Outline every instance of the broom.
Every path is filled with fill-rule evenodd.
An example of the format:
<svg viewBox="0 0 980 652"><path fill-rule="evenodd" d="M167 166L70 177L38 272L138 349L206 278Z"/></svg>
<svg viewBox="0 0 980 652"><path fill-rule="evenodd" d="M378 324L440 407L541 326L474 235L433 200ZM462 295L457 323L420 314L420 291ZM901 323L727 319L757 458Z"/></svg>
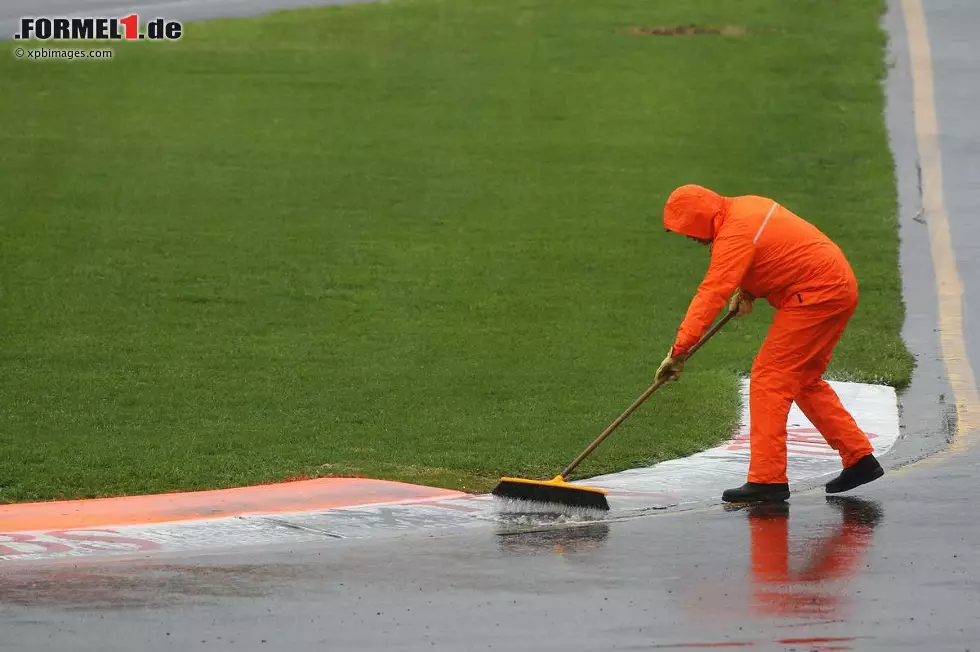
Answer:
<svg viewBox="0 0 980 652"><path fill-rule="evenodd" d="M571 472L642 403L667 381L659 381L650 387L572 462L558 475L548 481L503 477L491 493L501 498L523 501L545 503L554 503L571 507L600 510L610 510L605 491L597 488L569 484L566 479ZM737 311L730 311L715 324L688 352L688 359L713 337L726 324L737 315Z"/></svg>

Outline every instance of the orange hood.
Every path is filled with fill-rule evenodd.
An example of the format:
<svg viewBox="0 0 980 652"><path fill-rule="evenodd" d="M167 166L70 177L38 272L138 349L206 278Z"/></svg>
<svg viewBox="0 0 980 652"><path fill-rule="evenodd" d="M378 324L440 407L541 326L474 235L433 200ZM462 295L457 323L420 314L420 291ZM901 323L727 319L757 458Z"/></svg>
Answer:
<svg viewBox="0 0 980 652"><path fill-rule="evenodd" d="M730 200L702 186L690 184L675 189L667 200L664 210L664 225L669 231L704 240L713 240L724 219Z"/></svg>

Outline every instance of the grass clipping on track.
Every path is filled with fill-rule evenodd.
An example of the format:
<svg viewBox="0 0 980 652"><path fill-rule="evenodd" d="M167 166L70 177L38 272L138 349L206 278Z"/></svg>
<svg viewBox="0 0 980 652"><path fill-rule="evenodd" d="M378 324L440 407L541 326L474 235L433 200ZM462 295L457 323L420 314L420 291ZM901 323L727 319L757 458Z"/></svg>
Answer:
<svg viewBox="0 0 980 652"><path fill-rule="evenodd" d="M708 261L705 249L662 231L659 211L673 186L694 181L728 194L766 194L815 222L842 245L862 282L862 304L831 368L839 377L906 383L912 366L899 335L902 320L892 168L882 119L880 3L760 0L652 3L640 0L409 0L281 13L262 18L188 25L179 43L109 43L117 52L111 61L27 61L12 56L15 43L0 44L0 397L0 501L96 496L239 485L301 476L366 475L486 492L502 474L550 479L648 386ZM653 397L579 469L586 475L644 465L707 448L732 432L739 410L736 373L747 372L771 315L762 308L725 331L689 364L685 378Z"/></svg>

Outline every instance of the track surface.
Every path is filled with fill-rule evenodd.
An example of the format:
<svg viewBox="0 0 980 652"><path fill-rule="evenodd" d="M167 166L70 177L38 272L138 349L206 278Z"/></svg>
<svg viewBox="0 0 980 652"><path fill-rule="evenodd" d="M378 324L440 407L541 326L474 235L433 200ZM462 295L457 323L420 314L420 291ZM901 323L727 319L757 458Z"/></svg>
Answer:
<svg viewBox="0 0 980 652"><path fill-rule="evenodd" d="M40 565L0 564L0 649L19 650L431 650L620 650L733 647L783 650L963 650L980 648L980 513L975 498L980 443L899 469L849 499L830 501L817 492L796 495L787 509L726 511L718 506L611 523L504 534L488 529L447 536L412 536L372 541L330 541L280 549L247 549L225 554ZM969 327L980 323L980 187L975 180L980 163L980 51L972 45L980 20L980 5L973 0L951 0L926 10L932 49L946 199L957 262L965 288L964 313L968 350L974 368L980 368L980 337ZM925 227L915 219L919 206L909 70L904 27L896 2L888 16L894 59L889 81L889 122L897 158L902 204L903 262L909 310L907 338L921 361L913 388L903 400L907 456L914 456L941 441L950 412L939 398L949 396L938 351L935 289ZM78 12L85 2L28 2L34 15L66 8ZM202 2L196 8L259 4ZM1 12L18 15L23 7L7 2Z"/></svg>

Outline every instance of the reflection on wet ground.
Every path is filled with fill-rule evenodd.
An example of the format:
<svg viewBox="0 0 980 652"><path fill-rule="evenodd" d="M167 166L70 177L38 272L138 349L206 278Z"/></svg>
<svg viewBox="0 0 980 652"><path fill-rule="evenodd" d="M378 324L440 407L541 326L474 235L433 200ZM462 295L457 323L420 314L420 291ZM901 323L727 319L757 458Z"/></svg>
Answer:
<svg viewBox="0 0 980 652"><path fill-rule="evenodd" d="M844 582L855 574L870 543L874 529L882 521L883 511L879 503L846 497L828 497L826 501L840 513L840 523L829 525L824 533L799 541L797 546L791 545L789 504L753 506L747 509L751 544L752 597L754 609L762 614L778 616L829 618L836 617L845 604L836 582ZM794 556L794 548L802 549Z"/></svg>
<svg viewBox="0 0 980 652"><path fill-rule="evenodd" d="M602 546L610 535L610 524L599 522L590 524L559 527L552 527L548 529L528 532L498 532L498 548L503 553L524 555L543 554L553 554L559 556L580 553L591 552Z"/></svg>
<svg viewBox="0 0 980 652"><path fill-rule="evenodd" d="M858 571L864 554L870 545L875 528L884 518L884 509L878 502L851 497L829 496L826 501L835 519L817 528L817 535L810 529L805 537L793 541L790 531L791 505L787 503L740 506L726 506L726 512L745 512L750 533L752 604L756 613L779 616L833 619L843 606L838 583L844 582ZM559 556L592 552L602 547L610 535L609 523L544 525L538 530L498 530L498 548L503 553L519 555L552 554Z"/></svg>
<svg viewBox="0 0 980 652"><path fill-rule="evenodd" d="M734 518L744 513L748 529L750 549L748 564L749 610L762 620L785 619L792 622L785 627L802 628L808 620L812 625L844 624L848 613L848 593L842 587L860 571L876 527L884 520L884 510L880 502L845 496L829 496L824 499L829 509L820 510L815 523L811 509L804 518L805 529L794 538L790 528L790 503L728 506L722 508ZM602 548L609 540L610 530L607 522L547 527L536 531L498 532L498 549L505 554L522 556L551 555L562 557L593 553ZM853 646L863 637L847 636L798 636L759 640L698 642L652 645L653 649L702 649L752 647L759 645L773 645L819 652L859 649Z"/></svg>

